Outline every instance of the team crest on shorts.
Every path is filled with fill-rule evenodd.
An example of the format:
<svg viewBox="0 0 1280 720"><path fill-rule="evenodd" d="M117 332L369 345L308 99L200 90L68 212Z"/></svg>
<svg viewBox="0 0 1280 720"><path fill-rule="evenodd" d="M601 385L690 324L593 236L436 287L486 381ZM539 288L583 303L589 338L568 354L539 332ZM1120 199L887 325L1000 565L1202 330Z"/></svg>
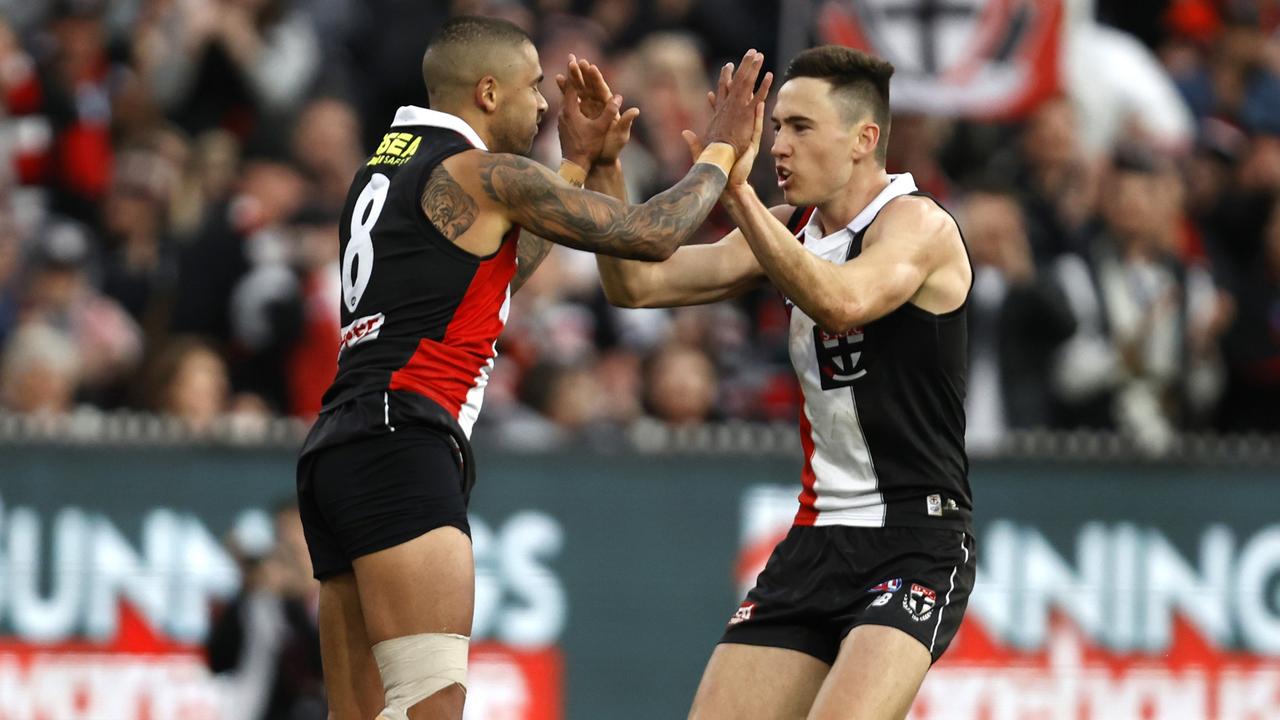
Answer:
<svg viewBox="0 0 1280 720"><path fill-rule="evenodd" d="M904 596L903 605L914 621L921 622L929 619L936 605L936 592L924 586L913 583L908 593Z"/></svg>
<svg viewBox="0 0 1280 720"><path fill-rule="evenodd" d="M752 613L756 603L748 602L743 602L729 621L728 625L733 626L751 619Z"/></svg>

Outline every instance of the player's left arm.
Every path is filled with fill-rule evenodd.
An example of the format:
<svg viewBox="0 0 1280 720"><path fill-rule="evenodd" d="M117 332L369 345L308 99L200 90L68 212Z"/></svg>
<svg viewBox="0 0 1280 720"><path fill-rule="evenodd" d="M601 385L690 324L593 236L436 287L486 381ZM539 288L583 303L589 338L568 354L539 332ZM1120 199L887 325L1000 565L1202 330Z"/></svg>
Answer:
<svg viewBox="0 0 1280 720"><path fill-rule="evenodd" d="M749 185L741 184L724 193L724 205L739 226L768 277L781 292L825 330L838 334L881 318L917 296L928 278L941 266L958 240L958 229L948 215L926 198L902 197L889 202L865 237L861 255L843 264L832 263L809 252L762 202Z"/></svg>
<svg viewBox="0 0 1280 720"><path fill-rule="evenodd" d="M511 284L511 293L516 293L549 254L554 246L552 242L523 228L517 240L517 270ZM582 187L585 179L576 164L572 161L562 162L558 175L568 183L577 187Z"/></svg>
<svg viewBox="0 0 1280 720"><path fill-rule="evenodd" d="M550 252L555 244L523 229L517 241L517 271L511 282L511 292L516 294Z"/></svg>
<svg viewBox="0 0 1280 720"><path fill-rule="evenodd" d="M571 185L581 188L586 184L588 188L626 201L625 186L619 178L616 184L592 185L591 180L596 179L594 169L598 165L616 165L619 154L629 139L631 126L640 111L634 108L620 114L616 112L603 137L591 131L598 129L590 124L573 123L575 111L587 120L594 120L607 110L613 96L598 66L570 54L565 74L558 74L555 79L564 99L557 128L564 157L558 175ZM554 243L527 230L522 230L517 247L517 272L512 281L512 292L516 293L553 249Z"/></svg>

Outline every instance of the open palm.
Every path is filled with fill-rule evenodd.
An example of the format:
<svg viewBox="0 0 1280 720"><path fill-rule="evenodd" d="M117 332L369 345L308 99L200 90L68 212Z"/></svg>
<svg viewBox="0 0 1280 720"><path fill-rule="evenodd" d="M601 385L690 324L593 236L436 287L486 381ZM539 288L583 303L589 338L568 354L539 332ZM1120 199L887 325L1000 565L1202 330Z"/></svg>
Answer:
<svg viewBox="0 0 1280 720"><path fill-rule="evenodd" d="M565 75L557 75L556 81L565 97L576 96L580 113L590 119L596 119L608 108L614 96L599 67L584 59L580 59L571 54ZM606 135L601 153L596 162L601 165L615 162L629 140L632 126L640 112L638 108L630 108L616 117ZM621 107L621 96L617 99Z"/></svg>

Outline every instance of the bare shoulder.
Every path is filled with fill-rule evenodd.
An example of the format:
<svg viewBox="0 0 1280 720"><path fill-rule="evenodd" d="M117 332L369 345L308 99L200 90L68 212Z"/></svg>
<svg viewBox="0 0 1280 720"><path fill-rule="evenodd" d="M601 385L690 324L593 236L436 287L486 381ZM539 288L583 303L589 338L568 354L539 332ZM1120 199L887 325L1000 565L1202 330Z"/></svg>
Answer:
<svg viewBox="0 0 1280 720"><path fill-rule="evenodd" d="M864 238L863 251L879 244L881 240L893 239L886 247L897 255L928 267L948 265L963 258L964 252L959 230L953 218L931 198L918 196L901 196L886 204Z"/></svg>
<svg viewBox="0 0 1280 720"><path fill-rule="evenodd" d="M917 306L931 313L945 313L955 310L964 303L973 277L957 224L950 214L931 198L918 196L903 196L892 201L883 210L864 241L864 250L871 244L884 238L881 252L921 273L922 281L910 301Z"/></svg>
<svg viewBox="0 0 1280 720"><path fill-rule="evenodd" d="M945 241L959 238L958 228L952 216L931 198L911 195L905 195L897 198L887 204L881 212L869 235L892 236L896 238L906 237L915 238L922 241Z"/></svg>
<svg viewBox="0 0 1280 720"><path fill-rule="evenodd" d="M546 167L528 158L508 153L493 153L476 149L464 151L445 160L443 164L462 186L484 206L493 203L508 205L529 198L530 193L549 190L557 184L558 177Z"/></svg>
<svg viewBox="0 0 1280 720"><path fill-rule="evenodd" d="M433 169L424 184L420 199L422 210L428 219L445 237L472 254L483 257L497 251L504 235L510 228L512 221L505 202L495 200L485 187L485 169L493 162L491 158L516 158L506 154L494 154L472 148L450 156ZM519 158L522 162L537 165L526 159Z"/></svg>
<svg viewBox="0 0 1280 720"><path fill-rule="evenodd" d="M479 153L474 160L476 173L485 194L493 200L508 204L520 200L527 200L540 194L554 190L560 183L557 175L544 165L525 157L507 153Z"/></svg>

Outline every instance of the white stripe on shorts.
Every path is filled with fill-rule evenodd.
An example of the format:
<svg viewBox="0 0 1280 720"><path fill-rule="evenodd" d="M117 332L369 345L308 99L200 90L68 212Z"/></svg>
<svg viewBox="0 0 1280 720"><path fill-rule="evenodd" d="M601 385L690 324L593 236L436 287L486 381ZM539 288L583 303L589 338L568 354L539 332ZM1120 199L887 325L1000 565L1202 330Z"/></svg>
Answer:
<svg viewBox="0 0 1280 720"><path fill-rule="evenodd" d="M950 583L949 588L944 600L944 605L939 609L937 623L930 642L929 651L932 657L938 633L940 629L943 613L949 604L951 595L954 589L956 573L961 565L953 566L953 570L950 576ZM965 537L965 533L961 532L961 547L964 554L964 562L961 564L967 564L969 553L964 543Z"/></svg>

